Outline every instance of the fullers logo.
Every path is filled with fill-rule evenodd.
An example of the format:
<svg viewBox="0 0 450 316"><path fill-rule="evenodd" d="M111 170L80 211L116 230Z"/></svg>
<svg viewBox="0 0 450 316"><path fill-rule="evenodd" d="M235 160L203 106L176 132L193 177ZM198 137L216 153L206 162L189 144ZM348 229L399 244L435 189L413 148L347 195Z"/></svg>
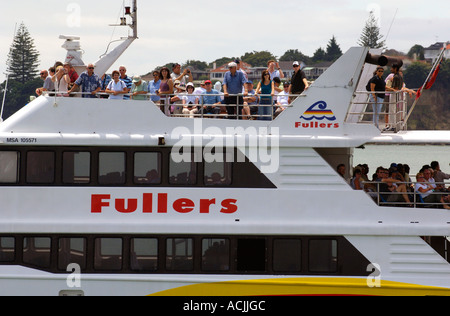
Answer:
<svg viewBox="0 0 450 316"><path fill-rule="evenodd" d="M196 201L186 198L174 199L170 199L169 194L165 193L154 194L150 193L144 193L140 198L113 198L108 194L93 194L91 197L91 213L102 213L106 211L110 211L114 208L116 212L127 214L138 212L143 213L156 213L163 214L173 212L184 214L195 212L202 214L209 214L215 212L226 214L232 214L238 211L237 199L225 199L220 201L215 198L207 199L201 199Z"/></svg>
<svg viewBox="0 0 450 316"><path fill-rule="evenodd" d="M339 128L339 123L335 123L336 117L332 110L328 109L327 103L323 101L319 101L314 104L306 111L304 113L300 118L304 122L296 122L295 125L296 128L322 128L322 129L326 128L330 129L331 128Z"/></svg>

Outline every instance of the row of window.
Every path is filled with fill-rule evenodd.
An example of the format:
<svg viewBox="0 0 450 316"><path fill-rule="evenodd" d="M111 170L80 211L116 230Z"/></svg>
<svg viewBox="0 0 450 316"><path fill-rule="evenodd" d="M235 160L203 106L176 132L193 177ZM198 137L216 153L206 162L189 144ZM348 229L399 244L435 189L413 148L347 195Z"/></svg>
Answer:
<svg viewBox="0 0 450 316"><path fill-rule="evenodd" d="M163 152L143 152L135 151L131 152L119 151L114 152L106 151L93 152L89 151L66 151L58 152L51 150L21 151L0 151L0 185L18 184L22 180L24 184L33 185L51 185L58 183L65 185L102 185L107 186L111 185L122 186L131 181L130 185L139 185L156 186L164 183L177 186L228 186L232 184L232 164L225 157L222 162L217 162L197 164L192 156L191 162L174 162L171 155L163 156ZM163 169L166 161L168 161L168 173L163 179ZM199 166L203 169L200 177Z"/></svg>
<svg viewBox="0 0 450 316"><path fill-rule="evenodd" d="M293 238L207 237L175 237L165 236L149 237L145 236L111 237L103 237L25 236L11 236L9 237L0 237L0 265L22 265L57 273L65 273L69 264L78 264L84 273L229 273L241 274L243 273L272 274L336 274L338 270L338 261L340 249L340 238Z"/></svg>

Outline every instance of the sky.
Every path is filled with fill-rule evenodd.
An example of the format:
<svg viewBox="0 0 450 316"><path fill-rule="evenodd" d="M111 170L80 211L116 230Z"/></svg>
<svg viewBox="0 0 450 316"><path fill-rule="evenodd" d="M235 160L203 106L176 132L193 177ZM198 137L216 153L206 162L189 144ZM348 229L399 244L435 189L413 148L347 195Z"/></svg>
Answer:
<svg viewBox="0 0 450 316"><path fill-rule="evenodd" d="M296 49L311 57L319 47L324 48L334 35L343 52L356 45L371 10L379 17L381 32L386 37L387 48L407 52L415 43L427 47L438 41L450 41L450 0L430 0L426 1L410 0L318 0L314 1L298 0L229 0L221 2L200 0L178 1L164 1L138 0L139 18L138 38L110 70L116 69L121 65L126 65L129 75L143 75L166 63L178 62L182 64L189 60L198 60L210 62L223 57L239 57L247 52L267 50L279 58L289 49ZM128 35L128 27L112 27L108 25L118 23L124 4L129 6L132 0L47 0L43 1L29 0L16 0L3 3L2 14L0 21L0 81L5 79L7 57L13 38L15 26L24 23L35 41L35 45L40 54L40 69L47 69L58 60L64 61L67 52L60 46L65 42L59 39L60 34L81 36L81 44L84 51L83 59L86 64L97 61L106 50L111 40L115 40Z"/></svg>

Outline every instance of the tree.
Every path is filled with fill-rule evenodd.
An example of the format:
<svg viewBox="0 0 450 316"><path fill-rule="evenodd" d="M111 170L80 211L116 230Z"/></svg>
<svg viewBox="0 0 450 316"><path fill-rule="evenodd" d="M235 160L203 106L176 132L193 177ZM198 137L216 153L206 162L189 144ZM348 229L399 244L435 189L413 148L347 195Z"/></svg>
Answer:
<svg viewBox="0 0 450 316"><path fill-rule="evenodd" d="M246 53L245 55L241 57L241 60L253 66L254 67L267 67L267 62L270 60L276 60L276 57L271 53L267 51L263 51L259 52L255 51L251 53Z"/></svg>
<svg viewBox="0 0 450 316"><path fill-rule="evenodd" d="M324 49L322 48L318 48L314 54L312 58L313 62L318 63L326 60L326 53Z"/></svg>
<svg viewBox="0 0 450 316"><path fill-rule="evenodd" d="M360 38L358 41L359 46L374 48L378 49L385 47L385 41L382 41L383 35L380 34L380 29L378 25L378 21L375 16L373 11L371 11L368 19L363 30Z"/></svg>
<svg viewBox="0 0 450 316"><path fill-rule="evenodd" d="M297 49L291 49L287 51L286 51L283 56L281 56L279 60L282 61L302 61L307 64L308 64L311 62L311 58L309 56L305 55L302 53Z"/></svg>
<svg viewBox="0 0 450 316"><path fill-rule="evenodd" d="M21 23L15 36L9 52L7 66L7 71L11 80L15 80L23 84L36 78L39 72L39 60L38 62L39 54L34 45L34 41L24 23Z"/></svg>
<svg viewBox="0 0 450 316"><path fill-rule="evenodd" d="M333 61L333 62L340 58L343 54L341 49L339 45L338 45L335 37L334 34L332 38L329 42L327 46L325 59L327 60L325 61Z"/></svg>
<svg viewBox="0 0 450 316"><path fill-rule="evenodd" d="M408 55L409 58L414 58L414 54L416 56L418 60L425 60L424 53L424 47L418 44L416 44L409 50Z"/></svg>

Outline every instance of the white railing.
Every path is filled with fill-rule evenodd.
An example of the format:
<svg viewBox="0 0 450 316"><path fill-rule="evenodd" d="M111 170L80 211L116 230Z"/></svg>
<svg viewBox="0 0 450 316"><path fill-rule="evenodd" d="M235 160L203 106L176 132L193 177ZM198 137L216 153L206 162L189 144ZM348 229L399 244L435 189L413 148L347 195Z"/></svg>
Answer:
<svg viewBox="0 0 450 316"><path fill-rule="evenodd" d="M160 108L162 112L171 117L196 118L225 118L237 120L263 120L272 121L284 110L291 107L294 100L299 97L304 97L304 95L297 95L291 94L282 96L290 99L290 104L279 105L276 101L279 95L269 95L257 94L259 95L230 94L229 98L234 98L241 104L224 104L224 94L201 94L197 95L189 94L182 94L160 95L148 93L133 96L133 94L120 94L125 97L124 102L137 101L146 102L150 102L152 97L160 100L151 102ZM70 94L60 94L53 92L45 92L44 95L56 98L73 97L80 97L104 99L109 99L110 95L104 92L100 92L93 95L90 93L74 92ZM198 100L198 104L182 104L182 101L170 102L170 98L176 96L180 98L187 96L195 96ZM222 99L220 104L206 104L205 99L218 96ZM251 97L256 96L256 104L250 104L244 102L244 98ZM260 104L258 101L262 99L270 99L270 104Z"/></svg>
<svg viewBox="0 0 450 316"><path fill-rule="evenodd" d="M428 196L431 197L431 201L427 198L423 199L422 194L416 188L416 184L428 184L423 182L398 182L392 185L395 187L392 191L381 192L382 186L389 186L389 183L377 181L375 182L362 182L364 186L364 191L380 206L408 207L417 208L443 208L450 209L450 199L448 199L450 192L446 191L433 190ZM398 192L394 189L403 184L407 188L406 192ZM445 187L448 183L432 183L438 187L442 186ZM405 195L408 197L409 201L405 199Z"/></svg>
<svg viewBox="0 0 450 316"><path fill-rule="evenodd" d="M379 126L380 130L392 131L396 132L407 129L405 120L407 116L407 93L402 91L394 92L381 92L387 96L382 104L383 106L381 113L377 113L377 106L373 107L370 97L374 92L362 91L355 92L354 100L349 108L351 109L347 114L346 122L353 121L356 115L358 123L374 124L374 117L378 115L379 121ZM357 108L362 110L357 112L351 110ZM379 94L380 92L376 92L374 93Z"/></svg>

